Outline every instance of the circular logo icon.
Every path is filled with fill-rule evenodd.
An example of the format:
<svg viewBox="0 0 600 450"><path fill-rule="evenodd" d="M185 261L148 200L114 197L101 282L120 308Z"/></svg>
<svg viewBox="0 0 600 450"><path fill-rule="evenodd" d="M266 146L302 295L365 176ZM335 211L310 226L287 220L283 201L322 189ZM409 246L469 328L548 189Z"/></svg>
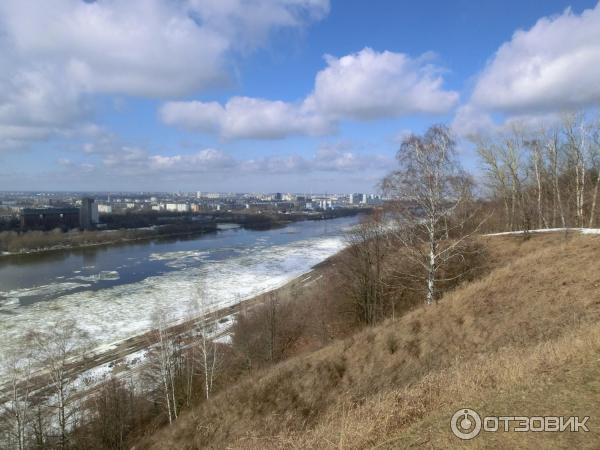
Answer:
<svg viewBox="0 0 600 450"><path fill-rule="evenodd" d="M469 440L475 438L480 433L482 424L481 419L478 413L471 409L459 409L452 417L451 422L451 428L454 435L463 440Z"/></svg>

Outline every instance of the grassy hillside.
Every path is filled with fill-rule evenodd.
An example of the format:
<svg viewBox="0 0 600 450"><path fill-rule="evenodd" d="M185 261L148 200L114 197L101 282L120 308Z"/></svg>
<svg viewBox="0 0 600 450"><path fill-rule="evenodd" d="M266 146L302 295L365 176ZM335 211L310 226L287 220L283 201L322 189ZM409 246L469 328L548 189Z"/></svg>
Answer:
<svg viewBox="0 0 600 450"><path fill-rule="evenodd" d="M597 448L600 441L600 276L600 236L573 236L567 241L560 235L536 235L526 242L518 237L482 237L488 252L491 270L483 278L462 286L444 296L436 306L416 309L400 318L369 329L310 354L294 358L228 388L203 405L181 417L176 423L139 443L136 448L387 448L461 448L467 445L474 448ZM484 415L590 415L590 433L485 433L466 443L450 433L450 418L455 411L468 406Z"/></svg>

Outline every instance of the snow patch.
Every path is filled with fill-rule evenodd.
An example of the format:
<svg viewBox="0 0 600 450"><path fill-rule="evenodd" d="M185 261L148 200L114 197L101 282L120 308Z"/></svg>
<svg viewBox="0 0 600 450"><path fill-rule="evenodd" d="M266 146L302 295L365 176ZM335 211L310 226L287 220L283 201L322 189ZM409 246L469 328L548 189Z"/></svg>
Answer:
<svg viewBox="0 0 600 450"><path fill-rule="evenodd" d="M559 232L579 232L583 234L600 234L600 229L596 228L548 228L546 229L541 229L529 230L529 233L536 233ZM484 236L492 236L515 235L520 235L525 233L525 231L512 231L510 232L505 232L485 234Z"/></svg>

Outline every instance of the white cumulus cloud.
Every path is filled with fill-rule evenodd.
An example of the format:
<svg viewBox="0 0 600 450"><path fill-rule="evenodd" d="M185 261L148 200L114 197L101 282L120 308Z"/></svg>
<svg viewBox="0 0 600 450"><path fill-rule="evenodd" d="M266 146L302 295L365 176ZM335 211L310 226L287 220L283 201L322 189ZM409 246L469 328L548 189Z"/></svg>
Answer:
<svg viewBox="0 0 600 450"><path fill-rule="evenodd" d="M500 46L476 80L472 95L467 104L460 108L454 124L458 131L475 130L492 122L491 117L485 114L500 113L508 117L508 122L522 116L528 121L541 122L546 120L549 114L588 107L600 104L600 4L577 15L567 8L561 15L540 18L529 30L519 30L514 33L511 40Z"/></svg>
<svg viewBox="0 0 600 450"><path fill-rule="evenodd" d="M161 109L160 114L164 123L179 126L193 130L217 133L227 139L240 139L244 138L265 139L278 139L293 135L323 135L330 131L333 125L327 119L300 105L279 101L271 101L262 99L245 97L234 97L222 106L217 102L183 101L166 103Z"/></svg>
<svg viewBox="0 0 600 450"><path fill-rule="evenodd" d="M323 135L335 130L339 121L345 119L364 120L420 114L440 114L448 111L458 102L458 92L444 90L441 69L431 63L431 55L413 59L403 53L379 52L366 48L359 52L339 58L326 56L327 67L316 74L314 91L303 100L295 103L246 97L234 97L223 105L215 102L187 101L166 102L160 110L160 116L164 123L198 131L212 132L228 139L252 138L257 139L276 139L294 135Z"/></svg>
<svg viewBox="0 0 600 450"><path fill-rule="evenodd" d="M359 52L338 58L326 56L327 67L316 75L314 92L308 100L315 103L315 108L325 114L337 117L364 120L423 113L428 114L446 113L458 102L458 93L444 90L440 68L430 63L431 55L427 55L414 59L405 54L387 51L377 52L368 47Z"/></svg>
<svg viewBox="0 0 600 450"><path fill-rule="evenodd" d="M17 143L46 137L70 126L88 112L85 107L90 96L98 94L130 95L154 98L177 97L201 91L229 80L228 66L233 56L253 50L264 43L272 31L285 27L300 27L325 16L329 10L329 0L98 0L94 1L72 0L2 0L0 6L0 139L5 142Z"/></svg>

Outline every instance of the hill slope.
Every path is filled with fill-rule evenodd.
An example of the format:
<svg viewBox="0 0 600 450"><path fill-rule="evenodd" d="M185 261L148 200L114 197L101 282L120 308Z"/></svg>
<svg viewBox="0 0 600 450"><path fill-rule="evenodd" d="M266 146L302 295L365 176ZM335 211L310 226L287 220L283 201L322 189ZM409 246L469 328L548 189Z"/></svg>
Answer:
<svg viewBox="0 0 600 450"><path fill-rule="evenodd" d="M461 448L466 444L475 448L544 448L548 446L570 448L597 448L600 424L600 236L574 236L567 241L558 235L543 235L526 241L510 236L482 238L486 244L492 269L487 275L448 294L436 306L417 309L398 319L364 331L312 354L291 359L219 393L211 401L184 415L174 424L139 444L136 448L405 448L417 446L440 448ZM470 442L460 441L450 433L450 418L455 411L466 406L486 415L569 415L590 416L590 433L484 433Z"/></svg>

